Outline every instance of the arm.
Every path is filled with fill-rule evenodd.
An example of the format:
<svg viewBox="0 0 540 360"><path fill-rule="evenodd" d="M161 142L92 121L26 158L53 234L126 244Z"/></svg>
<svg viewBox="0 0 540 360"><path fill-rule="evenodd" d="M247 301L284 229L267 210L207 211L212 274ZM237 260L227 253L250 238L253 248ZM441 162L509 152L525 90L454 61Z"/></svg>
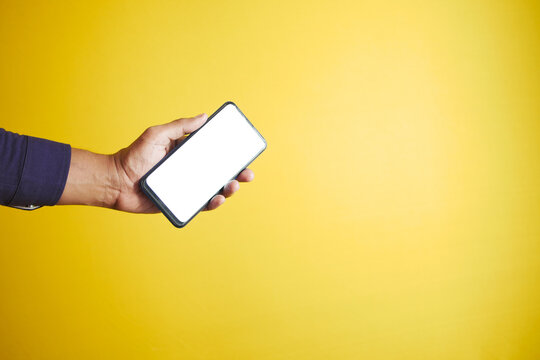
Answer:
<svg viewBox="0 0 540 360"><path fill-rule="evenodd" d="M71 149L68 170L65 175L67 177L61 187L60 193L53 203L46 205L68 205L73 204L99 206L123 211L139 213L153 213L159 211L153 204L142 192L139 187L139 179L181 141L188 134L196 130L205 123L207 116L203 114L193 118L179 119L169 123L149 128L129 146L111 155L98 154L88 151L75 148ZM246 169L234 180L225 186L223 193L215 196L208 204L207 210L212 210L219 206L230 196L239 189L238 181L243 182L251 181L253 177L253 171Z"/></svg>
<svg viewBox="0 0 540 360"><path fill-rule="evenodd" d="M0 129L0 204L12 206L49 205L54 205L61 196L69 171L71 149L69 145L33 137L21 135Z"/></svg>

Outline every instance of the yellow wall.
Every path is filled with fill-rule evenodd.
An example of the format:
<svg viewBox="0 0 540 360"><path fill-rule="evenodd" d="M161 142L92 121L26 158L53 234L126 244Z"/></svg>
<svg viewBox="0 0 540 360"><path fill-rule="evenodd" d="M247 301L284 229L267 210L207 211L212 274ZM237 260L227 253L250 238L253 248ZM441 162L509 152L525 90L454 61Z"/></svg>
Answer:
<svg viewBox="0 0 540 360"><path fill-rule="evenodd" d="M61 141L98 152L111 153L128 144L146 127L182 116L212 112L226 100L234 100L268 140L268 150L252 165L257 177L217 212L201 214L184 229L176 229L161 215L136 215L89 207L54 207L31 212L0 208L0 358L13 359L540 359L540 7L536 1L429 1L423 2L289 1L196 2L166 1L1 1L0 6L0 125L10 130Z"/></svg>

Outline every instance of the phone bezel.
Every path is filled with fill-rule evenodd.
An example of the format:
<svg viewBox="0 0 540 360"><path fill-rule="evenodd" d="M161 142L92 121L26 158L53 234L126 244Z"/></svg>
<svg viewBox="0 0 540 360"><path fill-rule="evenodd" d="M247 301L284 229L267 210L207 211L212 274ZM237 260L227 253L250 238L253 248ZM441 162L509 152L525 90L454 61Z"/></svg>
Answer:
<svg viewBox="0 0 540 360"><path fill-rule="evenodd" d="M263 141L264 145L263 149L259 152L246 164L240 169L236 175L228 180L230 181L234 179L267 148L267 143L265 139L238 107L233 101L226 102L209 117L203 126L190 134L179 144L173 149L163 158L156 164L140 179L139 184L142 191L158 208L175 227L181 228L188 224L199 212L203 210L208 202L216 195L220 193L223 187L216 193L211 196L204 205L187 220L184 222L180 221L170 210L165 204L155 193L146 181L147 177L153 172L173 154L195 135L201 129L205 126L222 110L227 106L230 105L234 106Z"/></svg>

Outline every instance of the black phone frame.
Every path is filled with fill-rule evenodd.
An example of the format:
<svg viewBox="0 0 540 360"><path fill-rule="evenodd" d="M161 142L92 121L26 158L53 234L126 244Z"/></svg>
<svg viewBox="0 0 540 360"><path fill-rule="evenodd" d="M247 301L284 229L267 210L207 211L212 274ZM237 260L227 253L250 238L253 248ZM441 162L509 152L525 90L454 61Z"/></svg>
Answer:
<svg viewBox="0 0 540 360"><path fill-rule="evenodd" d="M258 153L246 164L242 168L235 176L228 180L224 186L230 181L234 179L262 153L267 148L267 144L266 140L247 118L234 102L230 101L227 101L209 117L205 123L198 129L190 134L147 172L139 181L139 185L142 191L158 208L175 227L182 228L190 222L199 212L203 210L211 199L222 191L223 186L218 192L211 196L205 204L192 216L184 222L180 221L170 210L160 198L153 191L146 181L147 177L153 172L173 154L195 135L198 131L208 124L219 112L229 105L233 105L261 138L264 143L264 148Z"/></svg>

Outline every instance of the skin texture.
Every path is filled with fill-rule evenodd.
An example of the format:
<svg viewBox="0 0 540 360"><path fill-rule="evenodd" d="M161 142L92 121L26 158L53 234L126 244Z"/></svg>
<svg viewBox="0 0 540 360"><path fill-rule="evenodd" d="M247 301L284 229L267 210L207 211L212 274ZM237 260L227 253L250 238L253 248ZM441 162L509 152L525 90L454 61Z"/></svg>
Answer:
<svg viewBox="0 0 540 360"><path fill-rule="evenodd" d="M138 184L141 177L190 133L196 130L206 122L207 118L206 113L190 118L183 118L161 125L151 127L147 129L129 146L111 155L97 154L89 151L72 148L71 163L66 186L57 205L84 205L99 206L134 213L156 213L160 211L142 192ZM214 196L208 204L205 210L213 210L221 205L239 189L239 182L248 182L253 180L254 174L249 168L240 173L236 180L232 180L224 188L221 194Z"/></svg>

